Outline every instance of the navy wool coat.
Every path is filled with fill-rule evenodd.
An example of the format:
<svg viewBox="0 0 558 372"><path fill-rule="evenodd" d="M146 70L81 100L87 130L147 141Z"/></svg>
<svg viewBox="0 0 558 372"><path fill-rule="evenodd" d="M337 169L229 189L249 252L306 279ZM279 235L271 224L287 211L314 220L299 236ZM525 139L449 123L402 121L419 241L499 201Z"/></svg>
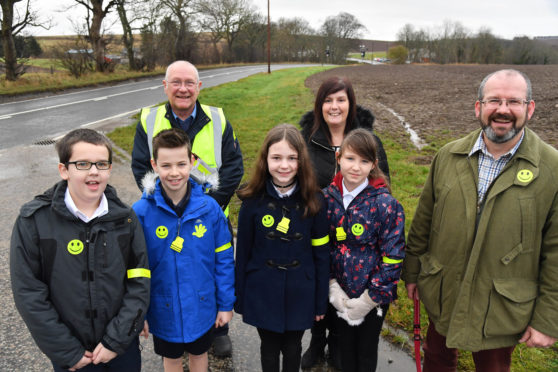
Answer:
<svg viewBox="0 0 558 372"><path fill-rule="evenodd" d="M298 188L290 197L280 198L269 180L262 195L244 200L239 212L235 276L235 284L237 299L234 310L242 315L245 323L268 330L280 333L293 330L311 329L315 315L324 315L327 310L329 270L329 248L328 225L323 194L319 194L322 207L317 215L303 218L304 209Z"/></svg>

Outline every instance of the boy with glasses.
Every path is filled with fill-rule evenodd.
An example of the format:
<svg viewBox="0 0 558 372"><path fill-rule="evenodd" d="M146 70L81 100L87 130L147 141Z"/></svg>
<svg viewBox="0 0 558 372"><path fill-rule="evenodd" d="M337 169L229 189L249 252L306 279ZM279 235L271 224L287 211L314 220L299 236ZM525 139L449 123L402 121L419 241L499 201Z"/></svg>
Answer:
<svg viewBox="0 0 558 372"><path fill-rule="evenodd" d="M112 187L107 184L112 166L112 149L108 139L94 130L77 129L64 136L56 145L59 158L58 168L62 181L23 206L14 227L11 240L10 267L13 294L16 306L38 346L52 362L55 371L141 371L141 360L138 338L149 301L150 274L142 228L133 210L120 201Z"/></svg>

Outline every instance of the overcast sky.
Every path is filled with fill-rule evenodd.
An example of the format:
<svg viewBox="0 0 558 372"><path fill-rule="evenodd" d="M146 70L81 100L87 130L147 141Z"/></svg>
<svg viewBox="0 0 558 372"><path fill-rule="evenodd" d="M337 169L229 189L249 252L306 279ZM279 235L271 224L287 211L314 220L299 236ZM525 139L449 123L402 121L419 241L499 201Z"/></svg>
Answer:
<svg viewBox="0 0 558 372"><path fill-rule="evenodd" d="M508 0L504 1L490 0L335 0L270 0L271 21L276 21L281 17L290 18L299 17L307 20L314 29L318 29L327 17L336 15L342 12L347 12L355 16L368 29L363 34L363 38L382 40L396 40L398 31L407 23L412 24L417 29L423 28L434 33L445 21L460 22L469 32L476 33L482 27L490 29L493 34L499 37L510 39L516 36L558 36L558 0ZM43 14L54 18L55 27L48 31L40 30L32 30L33 35L57 35L74 33L67 15L55 12L63 4L71 4L72 0L59 0L55 2L40 0L35 0L32 5ZM254 5L267 17L267 0L251 0ZM114 33L121 33L121 27L113 27Z"/></svg>

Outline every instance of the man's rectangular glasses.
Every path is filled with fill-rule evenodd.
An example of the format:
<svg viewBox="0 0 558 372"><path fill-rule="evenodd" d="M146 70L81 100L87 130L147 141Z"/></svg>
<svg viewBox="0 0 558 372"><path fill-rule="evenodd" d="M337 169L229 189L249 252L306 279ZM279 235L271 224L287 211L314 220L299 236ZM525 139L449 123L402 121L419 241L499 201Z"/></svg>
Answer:
<svg viewBox="0 0 558 372"><path fill-rule="evenodd" d="M109 170L112 163L111 161L99 161L95 162L85 161L71 161L73 162L68 162L66 163L66 167L67 169L69 164L74 164L77 170L89 170L94 164L98 170Z"/></svg>
<svg viewBox="0 0 558 372"><path fill-rule="evenodd" d="M169 82L168 82L171 86L175 88L180 88L183 84L186 88L190 89L194 88L196 86L196 82L192 81L185 81L183 82L178 80L174 80Z"/></svg>
<svg viewBox="0 0 558 372"><path fill-rule="evenodd" d="M512 98L510 99L492 98L485 100L479 102L484 103L486 107L493 108L499 107L505 102L506 102L508 107L513 108L518 108L525 104L526 104L530 101L519 99Z"/></svg>

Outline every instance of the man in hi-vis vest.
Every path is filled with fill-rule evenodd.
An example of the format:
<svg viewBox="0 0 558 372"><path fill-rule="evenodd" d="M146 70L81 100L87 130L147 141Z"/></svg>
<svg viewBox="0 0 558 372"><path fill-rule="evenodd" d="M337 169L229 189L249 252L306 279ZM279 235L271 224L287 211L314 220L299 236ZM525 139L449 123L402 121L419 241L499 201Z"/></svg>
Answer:
<svg viewBox="0 0 558 372"><path fill-rule="evenodd" d="M152 170L150 162L152 155L152 138L163 129L180 128L185 130L192 142L192 151L198 157L190 176L200 183L206 184L209 195L215 199L223 209L228 218L228 204L239 184L244 173L241 151L235 134L231 125L225 117L222 109L201 104L197 99L202 85L196 67L187 61L176 61L168 66L163 84L164 90L168 98L168 104L142 109L140 120L137 125L132 154L132 170L139 188L142 189L141 182L145 174ZM229 356L232 351L232 345L228 335L228 325L215 331L214 352L216 356Z"/></svg>

